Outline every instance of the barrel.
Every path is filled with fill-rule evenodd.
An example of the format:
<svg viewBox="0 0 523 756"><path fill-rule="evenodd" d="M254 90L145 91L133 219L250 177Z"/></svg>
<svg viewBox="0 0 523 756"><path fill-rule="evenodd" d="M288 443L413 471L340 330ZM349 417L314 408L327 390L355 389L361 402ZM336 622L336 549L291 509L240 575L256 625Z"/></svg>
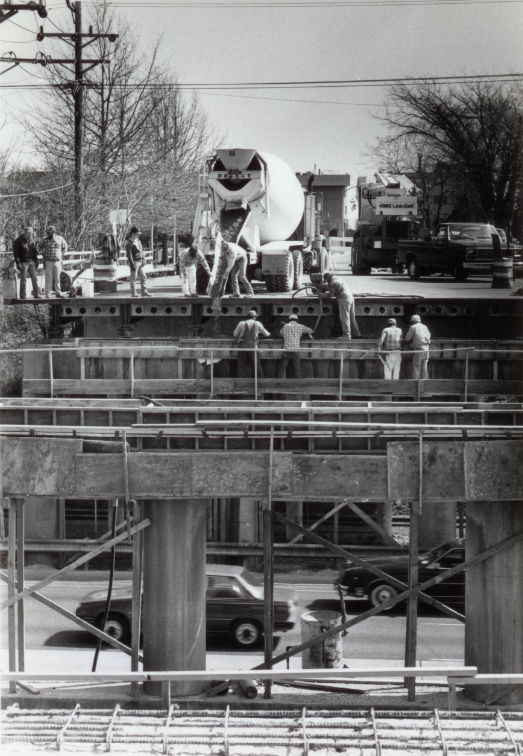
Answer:
<svg viewBox="0 0 523 756"><path fill-rule="evenodd" d="M342 639L340 632L322 642L318 642L302 651L302 668L341 668L343 664ZM341 624L341 615L333 611L323 610L321 611L310 611L301 615L301 642L305 643L312 639Z"/></svg>
<svg viewBox="0 0 523 756"><path fill-rule="evenodd" d="M512 258L503 258L494 262L493 267L492 288L497 289L512 289L513 267L513 262Z"/></svg>
<svg viewBox="0 0 523 756"><path fill-rule="evenodd" d="M94 289L95 293L104 292L117 292L118 274L118 262L104 263L95 262L93 267L94 269Z"/></svg>

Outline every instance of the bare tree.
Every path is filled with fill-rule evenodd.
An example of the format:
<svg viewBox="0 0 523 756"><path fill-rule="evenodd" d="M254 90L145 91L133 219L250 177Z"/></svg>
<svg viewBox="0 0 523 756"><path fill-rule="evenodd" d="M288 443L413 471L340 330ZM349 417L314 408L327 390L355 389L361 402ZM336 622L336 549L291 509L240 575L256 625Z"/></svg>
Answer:
<svg viewBox="0 0 523 756"><path fill-rule="evenodd" d="M187 99L167 66L159 64L160 39L144 52L137 32L110 10L110 4L104 0L93 7L91 20L94 28L100 33L119 32L116 43L102 37L90 46L92 57L111 61L107 65L94 67L86 75L84 106L85 148L84 154L85 214L78 228L70 211L63 228L73 243L80 237L84 229L93 237L107 228L109 209L125 208L138 214L142 222L170 226L173 210L173 197L185 197L189 191L194 204L197 188L196 174L198 165L210 150L214 136L198 98ZM74 162L74 105L72 85L68 72L61 67L52 67L47 71L52 90L27 119L27 125L44 158L46 170L72 173ZM72 191L69 198L72 210Z"/></svg>
<svg viewBox="0 0 523 756"><path fill-rule="evenodd" d="M523 101L515 86L501 83L471 83L445 87L432 81L414 86L399 85L389 89L386 113L381 119L388 125L390 133L381 143L380 149L398 150L398 145L409 153L426 152L433 166L443 166L448 173L455 197L454 214L468 213L469 217L463 219L488 221L510 230L521 186L523 163Z"/></svg>

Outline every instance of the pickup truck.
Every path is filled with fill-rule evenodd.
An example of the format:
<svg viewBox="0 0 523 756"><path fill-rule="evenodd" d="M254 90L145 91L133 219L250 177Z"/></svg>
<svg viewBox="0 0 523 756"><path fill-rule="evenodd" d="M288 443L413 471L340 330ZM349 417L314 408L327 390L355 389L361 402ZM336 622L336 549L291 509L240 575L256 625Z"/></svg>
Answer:
<svg viewBox="0 0 523 756"><path fill-rule="evenodd" d="M438 225L433 235L426 237L424 241L402 240L398 241L398 262L405 265L410 279L417 279L421 276L437 272L452 274L458 282L466 280L469 274L475 272L490 272L495 261L508 256L513 257L515 271L523 267L522 248L516 245L502 246L498 231L492 225L475 223L444 223Z"/></svg>

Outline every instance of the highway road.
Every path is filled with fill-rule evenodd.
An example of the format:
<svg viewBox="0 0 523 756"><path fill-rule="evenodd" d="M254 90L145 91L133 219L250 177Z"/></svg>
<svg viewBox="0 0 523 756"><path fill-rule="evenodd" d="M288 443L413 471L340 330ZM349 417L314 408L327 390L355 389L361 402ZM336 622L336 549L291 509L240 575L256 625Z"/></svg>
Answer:
<svg viewBox="0 0 523 756"><path fill-rule="evenodd" d="M405 607L396 609L365 621L351 629L343 641L344 659L400 660L404 655ZM55 651L79 649L85 653L95 649L96 639L51 610L30 598L26 602L26 649ZM462 662L464 653L464 626L459 622L444 616L431 608L421 605L418 627L418 659L423 662L448 660ZM339 597L330 584L303 583L299 584L277 583L295 591L298 607L297 613L298 621L293 629L275 639L276 651L281 652L286 646L297 645L300 641L299 615L307 608L339 611ZM103 589L107 584L99 581L60 581L43 589L44 594L73 613L81 598L90 591ZM213 655L236 656L258 654L263 652L262 646L246 650L238 649L228 639L221 637L208 637L208 652ZM350 600L346 604L348 617L357 616L368 608L366 601ZM1 648L7 649L6 624L5 619L2 624ZM6 596L5 585L2 585L0 594ZM65 657L72 659L68 652Z"/></svg>

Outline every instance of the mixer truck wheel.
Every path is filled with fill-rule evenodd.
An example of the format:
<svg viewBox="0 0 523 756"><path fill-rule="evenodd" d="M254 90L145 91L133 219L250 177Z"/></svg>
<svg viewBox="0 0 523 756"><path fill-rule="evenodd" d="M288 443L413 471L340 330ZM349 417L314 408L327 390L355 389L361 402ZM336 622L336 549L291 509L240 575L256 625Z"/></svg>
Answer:
<svg viewBox="0 0 523 756"><path fill-rule="evenodd" d="M294 275L293 290L297 290L303 288L303 279L304 267L302 254L300 250L294 250L292 254L293 255L294 269Z"/></svg>
<svg viewBox="0 0 523 756"><path fill-rule="evenodd" d="M278 291L278 283L276 275L265 275L264 277L266 284L268 293L274 293Z"/></svg>
<svg viewBox="0 0 523 756"><path fill-rule="evenodd" d="M322 275L330 270L329 259L328 252L324 249L321 250L319 271Z"/></svg>
<svg viewBox="0 0 523 756"><path fill-rule="evenodd" d="M276 276L277 280L278 290L280 292L291 292L293 288L294 280L294 262L292 253L288 253L287 257L286 266L286 272L283 274L279 274Z"/></svg>

